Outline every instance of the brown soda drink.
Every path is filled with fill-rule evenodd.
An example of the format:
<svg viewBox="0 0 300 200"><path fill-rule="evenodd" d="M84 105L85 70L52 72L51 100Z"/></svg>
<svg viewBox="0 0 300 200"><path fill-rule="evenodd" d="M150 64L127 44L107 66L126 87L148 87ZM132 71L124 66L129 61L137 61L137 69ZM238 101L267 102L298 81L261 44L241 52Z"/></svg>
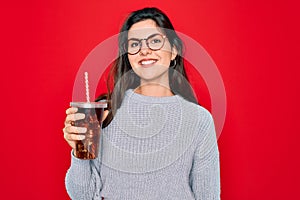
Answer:
<svg viewBox="0 0 300 200"><path fill-rule="evenodd" d="M72 123L74 126L79 127L83 127L87 128L87 132L79 135L84 135L86 139L80 140L75 140L76 148L74 152L75 157L82 159L93 159L97 158L99 149L100 137L101 128L102 124L101 121L104 109L104 108L108 107L106 102L71 102L69 106L78 108L78 109L77 113L81 113L85 114L85 118L81 120L77 120Z"/></svg>

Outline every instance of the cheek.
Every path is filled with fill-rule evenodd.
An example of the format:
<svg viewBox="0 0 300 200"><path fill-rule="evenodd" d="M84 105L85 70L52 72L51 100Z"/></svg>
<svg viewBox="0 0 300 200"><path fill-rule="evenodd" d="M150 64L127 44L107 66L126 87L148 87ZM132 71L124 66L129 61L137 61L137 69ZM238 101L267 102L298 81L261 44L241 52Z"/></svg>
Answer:
<svg viewBox="0 0 300 200"><path fill-rule="evenodd" d="M128 54L128 59L131 66L132 67L134 67L136 65L135 56L129 55Z"/></svg>
<svg viewBox="0 0 300 200"><path fill-rule="evenodd" d="M171 52L167 51L164 51L161 55L161 57L164 63L166 64L170 63L172 56Z"/></svg>

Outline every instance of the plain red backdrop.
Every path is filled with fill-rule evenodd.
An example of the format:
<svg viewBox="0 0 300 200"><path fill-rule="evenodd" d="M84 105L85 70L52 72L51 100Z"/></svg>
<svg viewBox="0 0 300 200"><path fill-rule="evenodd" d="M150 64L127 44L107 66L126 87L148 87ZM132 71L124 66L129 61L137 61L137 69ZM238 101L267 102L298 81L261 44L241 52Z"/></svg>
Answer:
<svg viewBox="0 0 300 200"><path fill-rule="evenodd" d="M7 199L69 199L64 186L64 177L70 162L70 149L63 139L62 129L65 116L65 110L72 99L72 87L77 70L89 52L102 41L118 32L122 22L130 11L147 6L157 6L168 14L177 30L186 34L193 38L203 46L215 61L223 78L227 95L227 113L225 126L218 141L221 159L222 200L266 200L297 199L300 177L298 116L299 110L299 44L299 7L296 1L257 1L217 0L173 1L169 0L109 1L92 0L88 1L69 0L63 1L53 0L51 1L20 1L2 2L0 10L1 28L1 120L4 124L1 133L1 172L0 185L1 195ZM198 90L203 93L202 105L210 107L210 98L204 86Z"/></svg>

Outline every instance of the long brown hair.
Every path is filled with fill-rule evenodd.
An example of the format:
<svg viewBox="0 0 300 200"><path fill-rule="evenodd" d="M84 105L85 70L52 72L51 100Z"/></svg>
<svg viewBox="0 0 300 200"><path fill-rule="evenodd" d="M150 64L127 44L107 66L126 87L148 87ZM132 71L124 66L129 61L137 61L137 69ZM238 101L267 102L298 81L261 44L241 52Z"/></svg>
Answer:
<svg viewBox="0 0 300 200"><path fill-rule="evenodd" d="M135 74L130 72L132 68L128 59L125 45L127 44L128 36L128 31L133 24L145 20L150 19L156 22L157 26L163 29L170 43L171 47L176 47L178 53L175 59L171 62L172 70L169 70L169 82L171 90L173 93L181 96L190 102L197 103L197 101L188 80L185 69L182 55L183 47L182 40L178 37L170 20L162 11L156 8L146 8L132 12L124 23L120 31L118 42L118 58L114 62L109 74L107 84L108 93L100 96L95 100L97 101L105 99L108 100L108 107L109 113L103 123L102 128L108 126L117 110L120 107L125 94L126 90L130 89L134 89L138 87L140 83L140 78ZM131 73L129 77L125 75Z"/></svg>

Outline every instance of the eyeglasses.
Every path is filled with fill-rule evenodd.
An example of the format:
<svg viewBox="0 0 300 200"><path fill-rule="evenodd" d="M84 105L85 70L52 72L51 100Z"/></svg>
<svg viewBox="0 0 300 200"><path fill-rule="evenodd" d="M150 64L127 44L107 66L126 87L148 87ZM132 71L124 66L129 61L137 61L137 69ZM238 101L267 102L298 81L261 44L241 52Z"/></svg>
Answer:
<svg viewBox="0 0 300 200"><path fill-rule="evenodd" d="M125 47L125 50L128 54L133 55L137 54L141 50L142 46L142 41L145 40L148 48L154 51L160 50L163 46L165 41L166 36L157 33L157 34L150 35L148 38L143 39L139 39L133 38L128 40L127 45L127 47Z"/></svg>

